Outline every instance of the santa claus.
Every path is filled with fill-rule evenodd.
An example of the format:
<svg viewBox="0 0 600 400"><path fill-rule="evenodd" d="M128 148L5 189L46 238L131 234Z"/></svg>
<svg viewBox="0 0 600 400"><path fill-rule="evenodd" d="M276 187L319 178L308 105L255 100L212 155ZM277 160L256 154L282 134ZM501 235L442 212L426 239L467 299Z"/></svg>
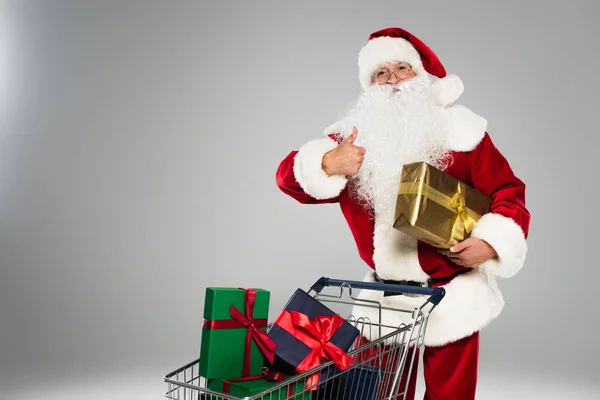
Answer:
<svg viewBox="0 0 600 400"><path fill-rule="evenodd" d="M284 193L305 204L338 203L356 242L359 255L370 268L365 280L428 287L444 287L447 294L430 316L424 340L423 360L427 399L474 399L477 378L479 332L500 314L505 303L496 283L496 277L512 278L521 268L525 260L530 216L525 206L525 184L516 177L505 158L493 143L487 131L487 121L466 108L454 103L463 92L463 84L456 75L448 75L435 53L411 33L399 28L390 28L373 33L358 55L359 77L363 91L355 106L340 120L326 129L324 137L309 142L288 154L279 165L276 176L278 186ZM440 250L417 240L393 228L394 210L402 165L417 161L426 161L493 199L491 210L477 222L469 238L446 250ZM423 298L407 295L386 296L381 292L363 290L359 297L380 302L385 307L410 309L423 303ZM393 326L408 323L400 312L384 311L380 322L378 310L356 306L353 315L370 317L371 321Z"/></svg>

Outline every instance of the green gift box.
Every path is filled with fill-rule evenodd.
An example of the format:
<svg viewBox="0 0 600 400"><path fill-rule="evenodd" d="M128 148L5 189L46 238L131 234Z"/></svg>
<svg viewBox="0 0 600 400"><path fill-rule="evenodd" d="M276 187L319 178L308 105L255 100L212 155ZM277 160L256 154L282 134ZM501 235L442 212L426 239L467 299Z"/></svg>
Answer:
<svg viewBox="0 0 600 400"><path fill-rule="evenodd" d="M205 297L204 316L199 366L199 375L206 378L227 379L248 376L257 376L262 374L265 356L269 360L276 345L267 335L266 330L270 297L270 292L260 289L222 288L207 288Z"/></svg>
<svg viewBox="0 0 600 400"><path fill-rule="evenodd" d="M295 380L284 386L279 389L269 390L281 382L259 377L254 377L256 378L248 381L236 381L235 379L227 380L211 379L207 380L207 388L223 395L229 394L236 397L243 398L253 396L265 391L269 393L257 398L263 400L283 400L292 398L295 400L307 400L312 399L312 395L311 391L305 388L306 383L305 379ZM286 377L283 382L291 379L293 377Z"/></svg>

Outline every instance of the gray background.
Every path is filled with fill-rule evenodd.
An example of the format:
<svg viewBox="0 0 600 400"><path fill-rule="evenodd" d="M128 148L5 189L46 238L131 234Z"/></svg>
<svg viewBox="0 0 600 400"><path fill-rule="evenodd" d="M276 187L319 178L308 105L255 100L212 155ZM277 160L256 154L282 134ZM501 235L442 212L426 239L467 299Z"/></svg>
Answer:
<svg viewBox="0 0 600 400"><path fill-rule="evenodd" d="M161 379L165 373L198 357L205 286L254 286L272 290L271 319L297 287L308 288L320 275L361 280L367 268L360 260L338 206L302 206L279 192L273 179L278 163L289 151L320 135L359 94L357 55L372 31L397 25L415 33L435 50L450 73L459 74L466 87L461 103L488 119L490 135L528 187L527 200L532 216L529 257L523 270L514 279L500 281L507 303L504 313L482 336L480 398L538 398L537 379L548 378L546 398L567 394L571 398L584 398L599 377L595 281L600 278L593 250L597 245L596 178L598 81L598 2L520 1L348 2L52 1L3 1L1 21L5 37L2 123L0 138L0 398L160 398L166 386Z"/></svg>

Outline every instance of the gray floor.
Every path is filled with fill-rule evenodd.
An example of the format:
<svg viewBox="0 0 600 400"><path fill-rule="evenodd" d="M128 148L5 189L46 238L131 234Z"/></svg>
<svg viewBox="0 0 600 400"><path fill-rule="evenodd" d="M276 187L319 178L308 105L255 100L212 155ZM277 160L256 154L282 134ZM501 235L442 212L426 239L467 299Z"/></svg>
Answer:
<svg viewBox="0 0 600 400"><path fill-rule="evenodd" d="M153 369L148 370L126 371L113 375L107 375L86 378L80 377L72 380L58 380L48 383L30 376L28 382L24 376L19 382L13 380L11 386L0 391L0 399L39 400L78 400L82 399L91 400L131 400L135 399L154 400L163 399L164 392L166 387L161 378L165 371ZM543 399L548 400L559 399L596 400L600 398L600 383L570 378L566 380L558 376L538 376L521 372L513 373L494 371L486 371L481 374L477 399L489 400L504 399ZM424 382L420 381L416 399L422 399Z"/></svg>

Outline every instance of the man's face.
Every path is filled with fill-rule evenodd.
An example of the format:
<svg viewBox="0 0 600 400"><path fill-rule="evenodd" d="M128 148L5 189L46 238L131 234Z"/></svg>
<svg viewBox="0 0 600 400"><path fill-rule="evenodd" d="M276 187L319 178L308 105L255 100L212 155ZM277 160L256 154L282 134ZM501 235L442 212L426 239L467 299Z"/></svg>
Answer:
<svg viewBox="0 0 600 400"><path fill-rule="evenodd" d="M388 84L393 85L402 82L410 80L416 77L416 74L408 63L404 62L386 62L372 74L371 83L379 85L379 86Z"/></svg>

